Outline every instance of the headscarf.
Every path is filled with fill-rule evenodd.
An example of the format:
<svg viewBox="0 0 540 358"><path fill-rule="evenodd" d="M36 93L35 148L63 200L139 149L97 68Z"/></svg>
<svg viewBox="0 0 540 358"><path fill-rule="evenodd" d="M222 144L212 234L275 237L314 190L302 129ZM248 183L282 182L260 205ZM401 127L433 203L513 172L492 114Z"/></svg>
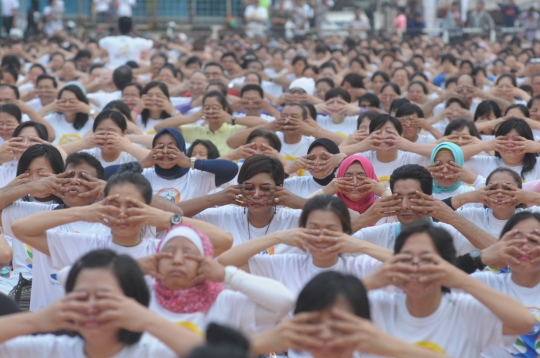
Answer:
<svg viewBox="0 0 540 358"><path fill-rule="evenodd" d="M312 142L308 149L307 153L309 154L314 147L320 146L324 147L328 153L333 154L339 154L340 152L339 148L336 143L329 139L322 138L316 140ZM335 173L337 168L336 167L331 174L326 177L322 179L318 179L313 176L313 180L321 186L325 186L329 184L335 177Z"/></svg>
<svg viewBox="0 0 540 358"><path fill-rule="evenodd" d="M152 148L154 148L157 140L161 135L165 134L169 134L175 139L178 148L182 153L186 154L186 147L184 138L181 132L177 129L168 127L158 131L154 137L152 144ZM183 176L189 172L190 168L184 168L177 165L169 169L163 169L157 163L154 167L157 175L162 178L170 180L179 178Z"/></svg>
<svg viewBox="0 0 540 358"><path fill-rule="evenodd" d="M343 178L347 170L353 163L357 162L361 164L365 172L367 177L372 179L378 181L378 178L375 173L372 163L366 158L360 155L353 155L345 159L341 164L338 169L337 178ZM374 193L370 193L364 196L361 200L356 202L349 199L343 193L337 193L337 196L345 203L348 208L358 212L361 214L365 212L376 200Z"/></svg>
<svg viewBox="0 0 540 358"><path fill-rule="evenodd" d="M443 142L436 146L432 152L430 159L430 163L433 164L437 155L441 150L445 150L451 152L454 158L454 162L462 167L464 164L464 157L462 149L457 145L453 143L449 142ZM461 180L449 186L444 186L433 180L433 193L449 193L454 191L458 189L462 184Z"/></svg>
<svg viewBox="0 0 540 358"><path fill-rule="evenodd" d="M207 313L225 286L221 283L214 282L207 279L192 287L186 289L174 290L168 288L163 285L160 280L157 280L153 287L155 295L159 304L166 309L172 312L179 313L191 313L200 312ZM202 232L186 224L179 224L170 228L163 240L158 244L157 253L161 251L168 241L176 237L185 237L193 243L205 257L213 257L213 247L209 238Z"/></svg>

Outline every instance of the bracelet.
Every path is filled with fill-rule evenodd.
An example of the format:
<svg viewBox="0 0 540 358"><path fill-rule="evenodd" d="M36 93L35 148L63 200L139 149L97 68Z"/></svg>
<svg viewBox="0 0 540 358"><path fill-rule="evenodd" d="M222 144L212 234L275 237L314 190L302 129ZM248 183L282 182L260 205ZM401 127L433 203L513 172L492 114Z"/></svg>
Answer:
<svg viewBox="0 0 540 358"><path fill-rule="evenodd" d="M236 117L234 116L231 117L231 122L233 126L235 125Z"/></svg>

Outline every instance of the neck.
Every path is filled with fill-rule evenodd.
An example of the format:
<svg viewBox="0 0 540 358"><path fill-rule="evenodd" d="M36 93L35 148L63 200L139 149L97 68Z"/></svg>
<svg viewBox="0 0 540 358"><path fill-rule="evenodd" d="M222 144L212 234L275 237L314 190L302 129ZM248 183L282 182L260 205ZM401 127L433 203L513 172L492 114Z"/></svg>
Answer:
<svg viewBox="0 0 540 358"><path fill-rule="evenodd" d="M523 158L520 160L509 160L505 158L502 158L505 165L512 167L519 166L519 165L523 165Z"/></svg>
<svg viewBox="0 0 540 358"><path fill-rule="evenodd" d="M332 119L332 123L336 124L340 124L344 122L345 116L341 115L338 114L331 117Z"/></svg>
<svg viewBox="0 0 540 358"><path fill-rule="evenodd" d="M246 110L245 112L246 116L254 116L259 117L261 115L261 111L260 109L258 110L249 110L251 111Z"/></svg>
<svg viewBox="0 0 540 358"><path fill-rule="evenodd" d="M314 256L312 256L312 261L314 266L320 268L328 268L334 266L338 261L339 257L340 256L336 255L335 256L324 258L318 258Z"/></svg>
<svg viewBox="0 0 540 358"><path fill-rule="evenodd" d="M40 101L43 106L45 106L53 102L54 102L55 98L54 97L52 98L40 98Z"/></svg>
<svg viewBox="0 0 540 358"><path fill-rule="evenodd" d="M67 122L72 123L73 123L75 119L77 114L76 113L74 114L69 114L71 115L64 114L65 117Z"/></svg>
<svg viewBox="0 0 540 358"><path fill-rule="evenodd" d="M223 124L223 122L217 122L219 123L213 122L208 124L210 131L214 132L220 128Z"/></svg>
<svg viewBox="0 0 540 358"><path fill-rule="evenodd" d="M391 162L397 159L398 155L398 150L389 150L385 151L377 151L376 154L377 159L381 162L386 163Z"/></svg>
<svg viewBox="0 0 540 358"><path fill-rule="evenodd" d="M162 111L160 110L150 110L149 113L149 118L153 119L157 119L160 118L161 114Z"/></svg>
<svg viewBox="0 0 540 358"><path fill-rule="evenodd" d="M516 207L510 207L512 208L508 208L499 210L493 210L493 215L496 219L501 220L506 220L510 219L510 217L514 215L516 211L515 208Z"/></svg>
<svg viewBox="0 0 540 358"><path fill-rule="evenodd" d="M120 246L129 247L135 246L141 243L142 239L141 240L140 230L136 233L131 235L119 236L112 232L112 242Z"/></svg>
<svg viewBox="0 0 540 358"><path fill-rule="evenodd" d="M537 271L524 273L513 271L512 270L512 275L511 277L513 282L519 286L523 287L530 288L537 286L540 282L540 271Z"/></svg>
<svg viewBox="0 0 540 358"><path fill-rule="evenodd" d="M407 308L409 312L412 316L421 318L426 317L434 313L439 306L441 301L442 293L439 289L437 292L431 295L428 295L425 297L417 299L413 299L407 296L406 301Z"/></svg>
<svg viewBox="0 0 540 358"><path fill-rule="evenodd" d="M247 217L249 222L253 227L257 228L261 228L266 226L269 225L272 219L274 214L273 209L272 209L267 212L258 214L252 214L254 213L248 211Z"/></svg>
<svg viewBox="0 0 540 358"><path fill-rule="evenodd" d="M109 151L105 152L102 150L101 149L101 154L103 158L106 162L112 162L118 158L121 154L123 152L119 151L113 151L115 152Z"/></svg>
<svg viewBox="0 0 540 358"><path fill-rule="evenodd" d="M287 132L283 132L284 138L284 142L287 144L296 144L300 142L302 138L302 134L297 132L293 133Z"/></svg>
<svg viewBox="0 0 540 358"><path fill-rule="evenodd" d="M412 142L416 142L417 141L419 136L418 137L418 133L415 134L415 135L409 138L407 138L408 140Z"/></svg>
<svg viewBox="0 0 540 358"><path fill-rule="evenodd" d="M87 340L85 341L84 352L86 357L91 358L95 358L112 357L120 352L123 348L124 344L120 342L115 338L108 339L106 338L103 340L98 341L100 342L95 342ZM111 337L116 337L116 335L111 335Z"/></svg>

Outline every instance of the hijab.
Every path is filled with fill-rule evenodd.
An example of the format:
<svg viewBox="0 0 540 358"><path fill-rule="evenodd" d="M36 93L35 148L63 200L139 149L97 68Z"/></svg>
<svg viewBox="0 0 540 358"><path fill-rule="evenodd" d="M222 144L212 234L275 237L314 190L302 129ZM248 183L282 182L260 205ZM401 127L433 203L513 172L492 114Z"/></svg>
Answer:
<svg viewBox="0 0 540 358"><path fill-rule="evenodd" d="M360 155L353 155L345 159L338 168L337 177L340 178L344 177L347 170L351 165L357 162L361 164L366 174L366 177L374 180L379 181L375 173L372 163L366 158ZM355 202L347 198L345 194L341 193L337 193L337 196L345 203L348 208L358 212L361 214L365 212L376 200L374 193L370 193L366 195L360 200Z"/></svg>
<svg viewBox="0 0 540 358"><path fill-rule="evenodd" d="M161 135L166 134L170 134L175 140L179 151L185 154L186 152L186 147L184 138L181 132L177 129L168 127L160 130L156 134L153 140L152 144L152 148L154 148L157 140ZM189 172L190 168L183 168L177 165L169 169L164 169L157 164L154 166L156 174L160 177L168 180L177 179L183 176Z"/></svg>
<svg viewBox="0 0 540 358"><path fill-rule="evenodd" d="M448 151L453 155L455 163L461 166L464 166L464 157L462 149L457 145L453 143L449 142L443 142L435 147L431 154L430 160L430 164L433 164L438 153L442 151ZM462 181L459 181L449 186L444 186L433 180L433 193L449 193L454 191L458 189L462 185Z"/></svg>
<svg viewBox="0 0 540 358"><path fill-rule="evenodd" d="M225 288L224 284L215 282L206 279L193 287L177 290L173 290L166 287L158 279L153 286L154 292L159 305L172 312L177 313L191 313L200 312L207 313L219 295ZM159 254L167 242L176 237L185 237L193 243L204 257L213 257L214 250L210 239L203 233L190 225L184 224L178 224L169 229L166 235L159 244L157 250Z"/></svg>
<svg viewBox="0 0 540 358"><path fill-rule="evenodd" d="M328 153L333 154L339 154L340 152L339 148L336 143L329 139L322 138L316 140L312 142L308 149L307 153L309 154L314 147L320 146L324 147ZM335 177L335 173L337 168L336 167L331 174L326 177L322 179L318 179L313 176L313 180L318 184L322 186L328 185Z"/></svg>

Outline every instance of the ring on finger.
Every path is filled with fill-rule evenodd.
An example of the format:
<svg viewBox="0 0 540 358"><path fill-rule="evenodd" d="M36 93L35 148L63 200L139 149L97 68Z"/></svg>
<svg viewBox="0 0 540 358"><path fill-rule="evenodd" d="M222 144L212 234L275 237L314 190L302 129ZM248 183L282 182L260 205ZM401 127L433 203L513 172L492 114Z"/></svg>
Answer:
<svg viewBox="0 0 540 358"><path fill-rule="evenodd" d="M275 197L277 198L274 198L274 203L278 203L279 202L279 198Z"/></svg>
<svg viewBox="0 0 540 358"><path fill-rule="evenodd" d="M155 153L152 157L154 160L157 159L157 155L156 157Z"/></svg>

